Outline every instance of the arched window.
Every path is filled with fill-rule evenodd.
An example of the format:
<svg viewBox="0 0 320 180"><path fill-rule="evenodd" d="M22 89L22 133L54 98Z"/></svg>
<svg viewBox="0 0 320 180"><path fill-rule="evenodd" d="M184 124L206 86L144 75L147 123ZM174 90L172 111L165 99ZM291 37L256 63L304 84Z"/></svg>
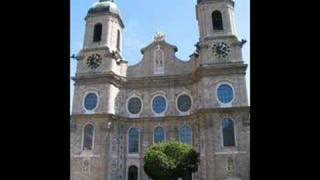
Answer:
<svg viewBox="0 0 320 180"><path fill-rule="evenodd" d="M129 153L138 153L139 151L139 129L137 128L131 128L129 131Z"/></svg>
<svg viewBox="0 0 320 180"><path fill-rule="evenodd" d="M137 167L133 165L134 166L130 166L128 170L128 180L138 180L138 168Z"/></svg>
<svg viewBox="0 0 320 180"><path fill-rule="evenodd" d="M187 126L183 126L180 130L179 135L180 133L179 137L180 135L180 141L183 143L188 144L192 144L192 131L191 127Z"/></svg>
<svg viewBox="0 0 320 180"><path fill-rule="evenodd" d="M212 13L212 17L213 29L216 30L223 30L223 26L222 15L220 11L215 11Z"/></svg>
<svg viewBox="0 0 320 180"><path fill-rule="evenodd" d="M226 146L235 146L235 141L234 128L234 124L232 120L227 118L225 119L224 119L222 124L223 132L223 145Z"/></svg>
<svg viewBox="0 0 320 180"><path fill-rule="evenodd" d="M121 51L120 50L120 32L118 29L117 34L117 50Z"/></svg>
<svg viewBox="0 0 320 180"><path fill-rule="evenodd" d="M95 25L94 28L94 35L93 40L94 42L98 42L101 41L102 31L102 25L103 24L99 23Z"/></svg>
<svg viewBox="0 0 320 180"><path fill-rule="evenodd" d="M83 133L83 150L91 150L93 149L93 145L94 131L94 126L92 124L88 124L84 127L83 131L84 135Z"/></svg>
<svg viewBox="0 0 320 180"><path fill-rule="evenodd" d="M159 143L164 141L165 137L164 131L162 127L157 127L154 131L154 143Z"/></svg>

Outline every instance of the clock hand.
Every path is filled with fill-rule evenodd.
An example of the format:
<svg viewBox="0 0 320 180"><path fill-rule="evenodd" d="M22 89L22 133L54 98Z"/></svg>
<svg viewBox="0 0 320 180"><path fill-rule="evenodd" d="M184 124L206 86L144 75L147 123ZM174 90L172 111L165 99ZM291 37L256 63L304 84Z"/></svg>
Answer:
<svg viewBox="0 0 320 180"><path fill-rule="evenodd" d="M225 53L225 51L223 47L220 47L219 50L221 53Z"/></svg>

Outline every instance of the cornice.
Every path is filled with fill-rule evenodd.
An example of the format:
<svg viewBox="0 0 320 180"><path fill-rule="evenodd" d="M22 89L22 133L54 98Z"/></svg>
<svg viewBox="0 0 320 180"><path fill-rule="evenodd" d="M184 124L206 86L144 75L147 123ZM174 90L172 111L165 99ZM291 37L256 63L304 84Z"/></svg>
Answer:
<svg viewBox="0 0 320 180"><path fill-rule="evenodd" d="M198 48L206 48L210 47L211 43L212 45L212 40L213 42L217 40L218 42L219 40L220 39L226 39L228 37L233 39L236 40L232 42L231 45L232 46L236 46L243 47L243 46L247 41L244 39L240 39L242 40L237 39L237 37L228 35L221 35L223 36L212 37L208 37L204 38L204 41L202 41L197 44Z"/></svg>
<svg viewBox="0 0 320 180"><path fill-rule="evenodd" d="M233 8L235 4L235 1L233 0L198 0L197 3L197 5L208 4L218 3L221 2L219 3L224 2L229 3Z"/></svg>
<svg viewBox="0 0 320 180"><path fill-rule="evenodd" d="M118 62L117 63L123 62L127 62L128 61L124 61L122 56L119 51L110 51L110 49L108 47L104 46L103 47L89 48L83 49L80 51L78 57L79 55L79 60L83 60L85 52L86 53L100 51L105 51L104 55L102 56L106 57L109 57L114 59Z"/></svg>
<svg viewBox="0 0 320 180"><path fill-rule="evenodd" d="M107 73L93 73L77 74L76 77L72 77L76 84L97 84L110 83L118 87L133 88L137 89L142 88L146 88L173 87L186 86L191 85L199 81L202 77L236 74L241 74L245 75L247 67L247 64L239 63L207 64L203 64L199 66L196 70L191 73L187 74L172 75L160 76L138 77L136 78L120 76L116 74L111 71Z"/></svg>
<svg viewBox="0 0 320 180"><path fill-rule="evenodd" d="M236 42L240 40L233 34L220 34L222 35L208 36L204 37L200 43L201 44L207 44L208 42L218 40L218 41L220 40L224 40L228 39L236 41Z"/></svg>
<svg viewBox="0 0 320 180"><path fill-rule="evenodd" d="M120 26L123 28L125 28L125 26L120 15L115 13L109 12L107 13L101 13L89 14L83 19L87 20L87 18L92 17L105 15L109 15L118 19L120 23Z"/></svg>
<svg viewBox="0 0 320 180"><path fill-rule="evenodd" d="M220 108L203 108L196 111L190 115L186 116L175 116L155 117L149 117L131 118L123 116L105 113L93 114L72 114L71 116L71 120L73 121L77 119L84 119L93 118L93 119L105 121L105 119L113 120L132 121L132 120L137 121L148 121L152 120L156 121L163 120L161 121L179 120L179 119L184 120L191 120L196 118L203 117L203 115L210 113L222 113L241 112L245 112L249 113L250 111L250 106L240 106L240 107Z"/></svg>
<svg viewBox="0 0 320 180"><path fill-rule="evenodd" d="M120 76L110 71L111 72L105 73L89 73L77 74L76 77L74 77L70 78L74 81L75 81L75 85L80 84L100 84L109 83L114 85L118 87L122 87L124 83L126 83L127 80L126 77Z"/></svg>

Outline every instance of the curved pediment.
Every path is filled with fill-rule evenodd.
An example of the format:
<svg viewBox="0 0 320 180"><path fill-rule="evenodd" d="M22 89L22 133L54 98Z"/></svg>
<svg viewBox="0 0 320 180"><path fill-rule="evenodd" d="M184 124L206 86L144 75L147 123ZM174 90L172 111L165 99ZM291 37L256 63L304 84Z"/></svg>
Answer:
<svg viewBox="0 0 320 180"><path fill-rule="evenodd" d="M175 46L168 43L164 40L160 40L162 41L154 41L150 44L144 48L141 49L141 52L143 55L146 51L154 49L154 47L159 46L157 45L164 46L165 46L172 49L175 52L179 51L177 50L179 49Z"/></svg>
<svg viewBox="0 0 320 180"><path fill-rule="evenodd" d="M191 73L193 69L196 65L196 57L192 56L190 60L186 61L181 60L177 58L175 54L178 50L177 47L166 42L163 35L157 34L153 42L141 50L143 57L141 61L135 65L128 67L128 71L127 76L130 77L138 77L161 76L185 74Z"/></svg>

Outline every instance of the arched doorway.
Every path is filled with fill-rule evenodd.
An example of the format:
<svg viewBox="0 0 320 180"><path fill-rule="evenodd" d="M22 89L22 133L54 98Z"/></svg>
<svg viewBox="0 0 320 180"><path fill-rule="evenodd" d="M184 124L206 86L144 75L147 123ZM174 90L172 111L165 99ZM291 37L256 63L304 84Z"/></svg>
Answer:
<svg viewBox="0 0 320 180"><path fill-rule="evenodd" d="M138 180L138 170L137 166L133 166L135 165L131 166L130 166L128 170L128 180Z"/></svg>

